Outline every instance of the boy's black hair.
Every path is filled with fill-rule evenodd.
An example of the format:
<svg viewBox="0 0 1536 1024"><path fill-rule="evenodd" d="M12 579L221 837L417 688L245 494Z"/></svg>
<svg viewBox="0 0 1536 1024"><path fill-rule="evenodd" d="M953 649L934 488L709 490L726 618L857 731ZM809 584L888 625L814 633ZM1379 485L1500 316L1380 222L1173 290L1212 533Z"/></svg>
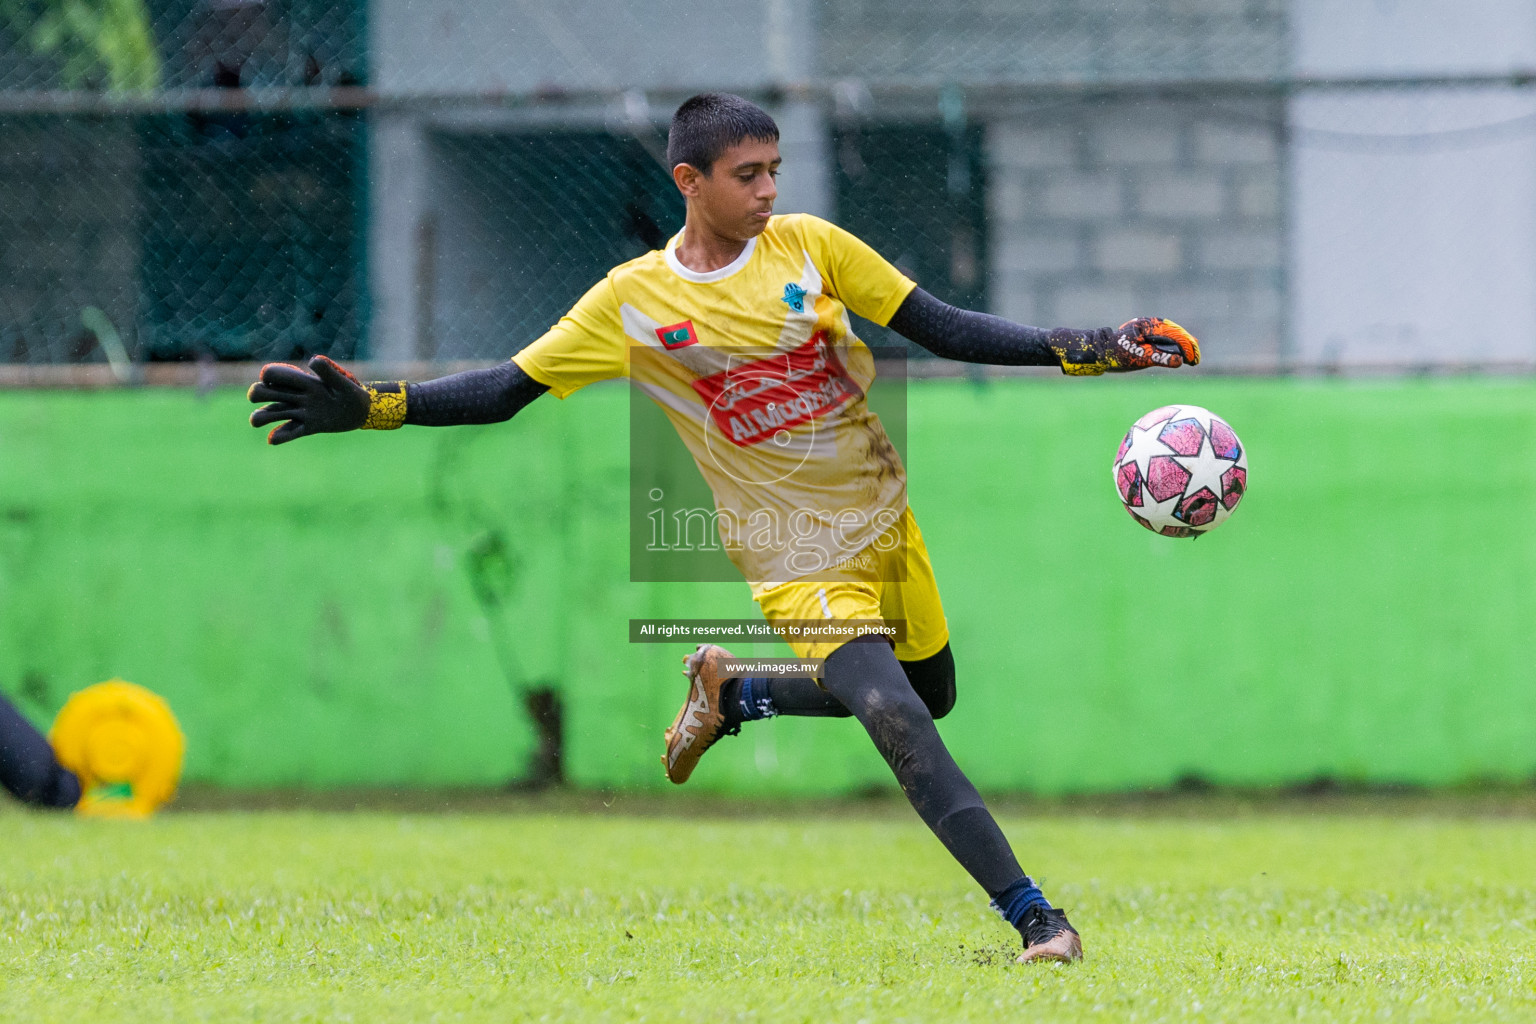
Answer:
<svg viewBox="0 0 1536 1024"><path fill-rule="evenodd" d="M754 103L736 95L721 93L703 93L686 100L673 115L668 136L667 159L671 169L686 162L708 176L716 160L729 148L746 139L776 143L781 135L772 117Z"/></svg>

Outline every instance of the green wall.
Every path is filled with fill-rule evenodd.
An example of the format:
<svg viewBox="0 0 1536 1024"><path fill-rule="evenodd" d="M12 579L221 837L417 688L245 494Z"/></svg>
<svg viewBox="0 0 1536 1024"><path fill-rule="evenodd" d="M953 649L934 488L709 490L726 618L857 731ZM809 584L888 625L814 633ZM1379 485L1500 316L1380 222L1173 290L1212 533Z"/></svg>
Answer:
<svg viewBox="0 0 1536 1024"><path fill-rule="evenodd" d="M1536 755L1536 385L1526 379L1374 382L1206 379L1165 374L1155 378L912 383L908 433L912 504L925 531L948 611L959 672L960 705L940 726L982 788L1057 792L1162 786L1189 774L1228 784L1275 784L1315 778L1433 783L1533 777ZM629 617L748 617L755 611L743 584L628 584L626 388L606 386L533 405L508 426L317 437L274 450L242 422L248 408L239 392L8 393L0 396L0 687L42 723L73 689L117 674L165 694L188 732L188 777L232 785L501 784L521 772L532 741L507 679L554 683L566 693L568 773L582 786L662 787L659 738L681 697L680 646L627 644ZM1231 420L1250 450L1252 491L1229 525L1193 543L1149 535L1119 509L1108 467L1121 434L1139 414L1172 400L1205 404ZM721 744L691 787L823 793L888 784L886 769L853 722L776 720Z"/></svg>

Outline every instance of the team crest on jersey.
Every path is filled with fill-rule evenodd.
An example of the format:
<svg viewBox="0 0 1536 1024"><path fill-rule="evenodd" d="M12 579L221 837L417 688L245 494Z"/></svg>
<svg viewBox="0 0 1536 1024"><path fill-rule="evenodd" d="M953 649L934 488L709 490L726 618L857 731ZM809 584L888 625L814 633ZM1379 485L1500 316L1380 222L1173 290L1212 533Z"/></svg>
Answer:
<svg viewBox="0 0 1536 1024"><path fill-rule="evenodd" d="M737 363L726 370L692 381L692 387L704 402L717 429L737 447L749 447L764 442L780 433L824 417L864 394L838 358L825 331L818 331L800 347L774 356Z"/></svg>
<svg viewBox="0 0 1536 1024"><path fill-rule="evenodd" d="M660 341L666 349L671 350L696 344L697 337L690 319L676 324L657 328L656 333Z"/></svg>
<svg viewBox="0 0 1536 1024"><path fill-rule="evenodd" d="M792 282L785 285L782 301L786 303L793 312L800 313L805 313L805 300L807 293L805 289L798 284Z"/></svg>

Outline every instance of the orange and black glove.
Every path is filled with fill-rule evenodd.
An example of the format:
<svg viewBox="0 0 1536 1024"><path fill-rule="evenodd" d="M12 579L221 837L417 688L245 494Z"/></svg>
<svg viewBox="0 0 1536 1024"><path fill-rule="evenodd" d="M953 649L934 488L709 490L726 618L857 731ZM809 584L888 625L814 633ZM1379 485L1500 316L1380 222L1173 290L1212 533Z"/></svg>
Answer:
<svg viewBox="0 0 1536 1024"><path fill-rule="evenodd" d="M1173 321L1154 317L1132 319L1116 329L1105 328L1088 332L1057 330L1051 332L1049 342L1065 373L1071 375L1097 375L1107 372L1123 372L1158 367L1176 368L1182 365L1197 365L1200 361L1199 343L1190 333Z"/></svg>
<svg viewBox="0 0 1536 1024"><path fill-rule="evenodd" d="M281 362L264 365L259 380L247 391L250 402L269 403L251 413L250 422L255 427L279 423L268 435L268 443L276 445L310 434L366 429L396 429L405 423L407 398L405 381L364 383L325 355L311 356L307 369Z"/></svg>

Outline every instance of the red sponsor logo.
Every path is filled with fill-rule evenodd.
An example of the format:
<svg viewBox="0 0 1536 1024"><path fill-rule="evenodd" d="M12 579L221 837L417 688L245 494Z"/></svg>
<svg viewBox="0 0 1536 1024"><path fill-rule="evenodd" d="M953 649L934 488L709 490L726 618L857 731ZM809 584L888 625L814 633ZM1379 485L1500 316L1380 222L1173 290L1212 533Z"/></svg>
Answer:
<svg viewBox="0 0 1536 1024"><path fill-rule="evenodd" d="M671 350L697 343L697 337L690 319L676 324L657 328L656 333L660 341L666 349Z"/></svg>
<svg viewBox="0 0 1536 1024"><path fill-rule="evenodd" d="M788 430L828 414L863 394L827 342L825 332L817 332L803 345L787 353L749 362L695 381L691 384L704 401L715 424L724 436L739 447L752 446L770 438L780 430Z"/></svg>

